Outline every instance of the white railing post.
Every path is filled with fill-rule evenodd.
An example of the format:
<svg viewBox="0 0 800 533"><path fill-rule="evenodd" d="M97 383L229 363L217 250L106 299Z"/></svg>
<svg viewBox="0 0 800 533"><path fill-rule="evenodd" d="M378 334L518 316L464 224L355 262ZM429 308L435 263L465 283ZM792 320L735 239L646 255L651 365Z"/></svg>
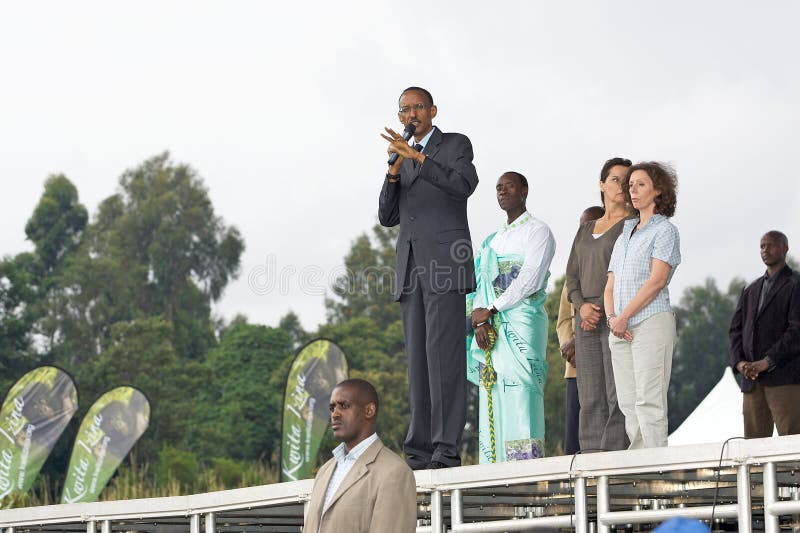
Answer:
<svg viewBox="0 0 800 533"><path fill-rule="evenodd" d="M463 520L463 506L462 493L461 489L452 489L450 498L451 522L451 527L461 524Z"/></svg>
<svg viewBox="0 0 800 533"><path fill-rule="evenodd" d="M780 521L779 516L775 515L770 512L770 508L777 500L777 472L775 463L769 462L764 464L763 475L764 509L765 533L780 533L779 525Z"/></svg>
<svg viewBox="0 0 800 533"><path fill-rule="evenodd" d="M738 531L741 533L750 533L752 529L752 519L751 498L749 469L749 465L745 462L738 467L737 476L737 497L738 519Z"/></svg>
<svg viewBox="0 0 800 533"><path fill-rule="evenodd" d="M216 517L214 512L208 512L205 516L205 533L216 533Z"/></svg>
<svg viewBox="0 0 800 533"><path fill-rule="evenodd" d="M432 533L443 533L442 494L440 490L433 490L430 495L431 499L431 529Z"/></svg>
<svg viewBox="0 0 800 533"><path fill-rule="evenodd" d="M575 529L576 533L588 533L588 515L586 495L586 478L582 477L575 477L574 494L575 516Z"/></svg>
<svg viewBox="0 0 800 533"><path fill-rule="evenodd" d="M190 515L190 533L200 533L200 515L196 513Z"/></svg>
<svg viewBox="0 0 800 533"><path fill-rule="evenodd" d="M598 518L597 523L597 529L598 533L610 533L610 526L603 524L599 518L610 510L609 487L609 481L608 476L603 475L598 477L597 484L597 514Z"/></svg>

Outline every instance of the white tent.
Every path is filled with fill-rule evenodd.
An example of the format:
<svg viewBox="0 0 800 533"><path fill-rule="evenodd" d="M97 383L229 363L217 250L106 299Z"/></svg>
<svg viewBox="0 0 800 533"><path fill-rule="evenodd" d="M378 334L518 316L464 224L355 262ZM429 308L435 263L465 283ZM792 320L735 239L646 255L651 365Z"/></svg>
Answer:
<svg viewBox="0 0 800 533"><path fill-rule="evenodd" d="M727 366L721 379L696 408L668 438L669 446L721 442L729 438L743 435L742 394L730 368Z"/></svg>

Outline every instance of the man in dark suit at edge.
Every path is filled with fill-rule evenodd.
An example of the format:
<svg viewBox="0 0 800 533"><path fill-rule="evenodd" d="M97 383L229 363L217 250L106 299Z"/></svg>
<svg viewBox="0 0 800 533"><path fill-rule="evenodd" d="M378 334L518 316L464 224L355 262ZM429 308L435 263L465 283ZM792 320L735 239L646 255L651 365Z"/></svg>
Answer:
<svg viewBox="0 0 800 533"><path fill-rule="evenodd" d="M414 469L460 466L459 446L466 415L466 344L464 330L465 294L474 291L475 281L471 240L467 218L467 200L478 184L471 143L466 136L456 133L443 133L431 124L438 111L429 92L419 87L409 87L400 96L398 117L403 126L415 124L414 146L409 146L400 134L387 127L382 137L389 142L388 152L400 155L395 163L389 166L379 198L379 221L386 227L401 225L398 240L395 297L401 304L405 343L407 354L411 419L404 447L407 463Z"/></svg>
<svg viewBox="0 0 800 533"><path fill-rule="evenodd" d="M761 259L767 267L766 273L743 290L732 320L730 330L730 363L735 372L743 374L742 386L743 398L744 432L746 438L772 437L774 423L780 435L800 434L800 412L797 408L800 397L800 276L787 265L788 240L785 234L778 231L769 231L760 240Z"/></svg>

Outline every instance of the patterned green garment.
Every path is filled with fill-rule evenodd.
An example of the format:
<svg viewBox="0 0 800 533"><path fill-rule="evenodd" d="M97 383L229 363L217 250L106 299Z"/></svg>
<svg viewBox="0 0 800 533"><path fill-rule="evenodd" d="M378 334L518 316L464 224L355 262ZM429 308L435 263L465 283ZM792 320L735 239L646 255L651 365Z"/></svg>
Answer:
<svg viewBox="0 0 800 533"><path fill-rule="evenodd" d="M546 352L548 319L544 306L546 296L543 288L511 308L497 313L491 322L498 335L487 361L487 353L480 349L471 331L467 338L467 373L469 381L479 386L479 455L481 464L510 460L530 459L542 456L545 430L543 395L547 371ZM482 303L491 302L505 291L518 274L523 262L523 255L497 255L489 245L495 234L491 234L483 243L480 252L475 258L477 290L467 297L467 314L471 312L473 300L478 294Z"/></svg>

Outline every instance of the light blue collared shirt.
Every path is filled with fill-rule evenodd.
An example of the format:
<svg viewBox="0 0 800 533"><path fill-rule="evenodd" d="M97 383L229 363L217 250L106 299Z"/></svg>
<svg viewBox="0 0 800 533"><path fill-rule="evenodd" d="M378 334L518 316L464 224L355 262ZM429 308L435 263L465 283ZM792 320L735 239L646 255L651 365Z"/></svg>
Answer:
<svg viewBox="0 0 800 533"><path fill-rule="evenodd" d="M415 139L414 144L419 144L423 147L421 151L423 151L427 144L431 136L435 129L435 127L433 127L418 143Z"/></svg>
<svg viewBox="0 0 800 533"><path fill-rule="evenodd" d="M342 443L334 449L333 454L337 464L326 491L323 507L323 514L327 509L330 502L339 487L358 459L370 445L374 443L378 438L377 433L374 433L365 439L348 452L346 451L345 444Z"/></svg>
<svg viewBox="0 0 800 533"><path fill-rule="evenodd" d="M651 273L652 258L667 262L671 267L665 287L661 289L654 299L629 320L629 326L633 326L660 312L671 312L668 285L677 267L681 261L679 231L664 215L654 214L645 226L631 235L639 219L626 219L622 232L615 243L609 265L608 271L614 273L614 314L620 314L630 302L638 291L649 278Z"/></svg>

